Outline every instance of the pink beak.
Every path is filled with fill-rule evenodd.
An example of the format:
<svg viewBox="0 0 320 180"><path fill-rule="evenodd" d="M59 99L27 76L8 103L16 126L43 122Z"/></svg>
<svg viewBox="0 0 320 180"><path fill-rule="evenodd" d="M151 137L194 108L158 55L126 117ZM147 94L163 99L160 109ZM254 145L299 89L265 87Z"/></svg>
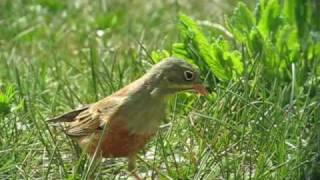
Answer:
<svg viewBox="0 0 320 180"><path fill-rule="evenodd" d="M201 95L207 95L208 93L208 92L205 86L201 84L195 84L194 86L193 84L193 89L198 93Z"/></svg>

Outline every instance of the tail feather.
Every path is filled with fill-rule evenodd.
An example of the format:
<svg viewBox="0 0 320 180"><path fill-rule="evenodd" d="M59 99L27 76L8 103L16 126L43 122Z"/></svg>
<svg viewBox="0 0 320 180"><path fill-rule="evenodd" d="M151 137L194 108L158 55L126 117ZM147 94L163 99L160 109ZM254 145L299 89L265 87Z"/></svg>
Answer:
<svg viewBox="0 0 320 180"><path fill-rule="evenodd" d="M68 122L72 122L75 118L77 116L83 111L88 109L89 107L89 105L85 105L87 106L84 106L80 108L64 114L60 116L56 117L52 119L47 120L48 123L53 123Z"/></svg>

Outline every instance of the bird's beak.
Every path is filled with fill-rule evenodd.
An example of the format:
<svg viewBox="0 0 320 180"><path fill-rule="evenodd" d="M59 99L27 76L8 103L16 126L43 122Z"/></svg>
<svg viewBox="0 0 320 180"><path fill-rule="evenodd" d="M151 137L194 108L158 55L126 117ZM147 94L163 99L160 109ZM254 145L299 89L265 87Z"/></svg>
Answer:
<svg viewBox="0 0 320 180"><path fill-rule="evenodd" d="M192 89L201 95L207 95L208 93L207 88L202 84L194 84L192 87Z"/></svg>

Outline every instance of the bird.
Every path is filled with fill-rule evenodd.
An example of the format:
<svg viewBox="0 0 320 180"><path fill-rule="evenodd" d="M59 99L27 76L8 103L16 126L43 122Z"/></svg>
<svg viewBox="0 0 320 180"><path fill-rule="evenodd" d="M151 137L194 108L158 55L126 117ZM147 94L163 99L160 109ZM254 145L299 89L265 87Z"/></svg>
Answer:
<svg viewBox="0 0 320 180"><path fill-rule="evenodd" d="M198 68L182 59L174 57L168 57L151 67L149 71L136 80L110 95L98 101L66 113L57 117L48 120L48 122L63 127L65 133L79 145L81 149L92 157L95 156L99 158L109 158L124 157L128 159L128 170L133 173L136 178L141 179L136 172L136 158L137 154L154 136L166 115L166 108L169 97L178 93L186 91L193 91L205 96L208 92L200 77L200 72Z"/></svg>

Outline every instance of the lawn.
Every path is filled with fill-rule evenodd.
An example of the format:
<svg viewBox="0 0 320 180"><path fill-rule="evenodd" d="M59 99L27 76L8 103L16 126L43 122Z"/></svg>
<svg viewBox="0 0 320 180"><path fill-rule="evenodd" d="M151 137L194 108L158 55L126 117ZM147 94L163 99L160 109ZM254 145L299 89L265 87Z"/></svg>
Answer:
<svg viewBox="0 0 320 180"><path fill-rule="evenodd" d="M180 1L149 1L101 0L97 1L81 0L71 1L49 0L1 0L0 5L0 179L86 179L89 160L71 139L48 124L46 120L85 104L89 104L109 95L144 74L151 66L165 57L172 56L179 57L198 66L210 93L204 97L191 93L182 93L170 98L167 116L155 137L139 155L138 170L141 175L150 179L315 179L320 177L320 39L320 3L316 0L248 0L239 2L218 0ZM128 179L126 159L119 159L104 159L96 173L96 179Z"/></svg>

